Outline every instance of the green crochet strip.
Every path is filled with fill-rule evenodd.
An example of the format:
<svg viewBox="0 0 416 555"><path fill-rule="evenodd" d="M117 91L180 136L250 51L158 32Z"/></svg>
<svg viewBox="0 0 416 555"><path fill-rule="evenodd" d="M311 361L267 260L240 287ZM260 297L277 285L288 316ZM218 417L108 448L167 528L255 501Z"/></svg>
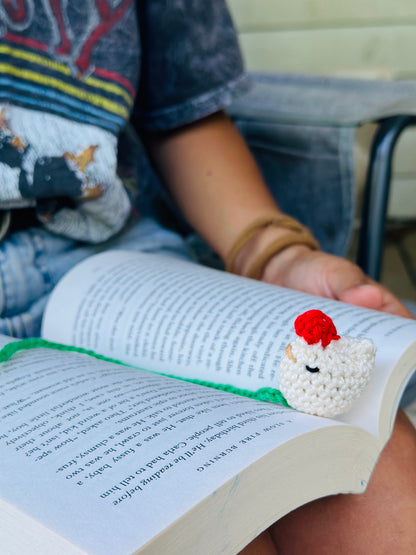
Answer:
<svg viewBox="0 0 416 555"><path fill-rule="evenodd" d="M46 348L64 351L71 351L89 355L97 359L118 364L124 366L143 370L145 369L134 367L119 360L101 355L91 350L66 345L52 342L43 339L33 338L8 343L0 349L0 363L7 361L18 351L36 348ZM207 381L194 379L184 378L163 373L151 372L152 373L216 389L259 400L282 404L287 407L290 407L283 395L279 390L271 388L264 388L254 391L239 388L225 384L219 384Z"/></svg>

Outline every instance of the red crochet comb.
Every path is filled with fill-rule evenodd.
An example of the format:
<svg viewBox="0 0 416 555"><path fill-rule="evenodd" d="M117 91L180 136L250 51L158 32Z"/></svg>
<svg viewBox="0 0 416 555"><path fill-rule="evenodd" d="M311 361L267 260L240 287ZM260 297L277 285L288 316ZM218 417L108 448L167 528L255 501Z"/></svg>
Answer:
<svg viewBox="0 0 416 555"><path fill-rule="evenodd" d="M332 319L320 310L309 310L297 317L294 323L295 330L298 335L304 338L308 344L314 344L321 341L324 348L333 340L337 340L341 338L337 333L336 327L333 323Z"/></svg>

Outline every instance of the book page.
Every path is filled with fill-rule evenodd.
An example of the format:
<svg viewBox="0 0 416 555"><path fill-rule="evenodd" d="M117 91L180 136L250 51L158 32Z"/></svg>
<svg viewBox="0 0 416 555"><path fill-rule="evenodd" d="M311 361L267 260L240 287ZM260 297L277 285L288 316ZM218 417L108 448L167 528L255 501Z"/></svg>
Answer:
<svg viewBox="0 0 416 555"><path fill-rule="evenodd" d="M10 505L0 498L0 543L3 555L32 555L37 553L43 555L89 555L85 551L78 548L57 534L53 532L15 507ZM18 534L17 531L17 522L18 524Z"/></svg>
<svg viewBox="0 0 416 555"><path fill-rule="evenodd" d="M52 295L43 323L43 336L48 339L92 349L98 352L150 370L160 371L188 378L196 378L253 390L263 387L278 387L277 371L280 358L287 344L295 337L293 323L297 316L308 309L317 308L327 313L334 321L340 334L370 337L377 346L376 375L362 404L366 423L371 433L378 434L378 416L383 390L395 363L416 337L416 322L277 287L175 259L148 254L114 251L97 255L83 262L63 278Z"/></svg>
<svg viewBox="0 0 416 555"><path fill-rule="evenodd" d="M329 420L298 413L292 410L102 361L83 354L45 349L21 351L0 365L0 495L3 502L37 520L79 548L91 554L125 555L133 552L250 464L275 448L303 433L336 425ZM15 533L19 534L20 522L15 520Z"/></svg>

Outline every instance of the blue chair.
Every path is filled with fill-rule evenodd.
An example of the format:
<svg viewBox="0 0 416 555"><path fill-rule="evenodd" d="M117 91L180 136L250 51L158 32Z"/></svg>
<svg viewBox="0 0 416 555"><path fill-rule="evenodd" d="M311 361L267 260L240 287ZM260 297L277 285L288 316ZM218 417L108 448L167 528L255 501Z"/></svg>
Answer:
<svg viewBox="0 0 416 555"><path fill-rule="evenodd" d="M353 151L355 134L358 127L368 122L379 123L371 148L364 195L357 262L369 276L376 280L380 277L387 207L391 182L391 169L395 146L400 135L407 127L416 124L416 81L401 82L339 78L303 75L252 73L253 86L249 92L234 102L229 112L245 137L262 170L269 187L284 210L298 218L313 230L325 251L345 256L352 236L355 214L356 189Z"/></svg>

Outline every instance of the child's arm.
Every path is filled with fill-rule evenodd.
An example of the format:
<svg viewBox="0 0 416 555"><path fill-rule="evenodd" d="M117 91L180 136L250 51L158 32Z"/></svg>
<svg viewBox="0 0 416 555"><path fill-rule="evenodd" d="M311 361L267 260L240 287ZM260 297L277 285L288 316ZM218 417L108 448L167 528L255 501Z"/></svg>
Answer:
<svg viewBox="0 0 416 555"><path fill-rule="evenodd" d="M189 222L211 245L218 254L224 259L240 231L262 213L278 210L275 201L264 184L259 169L248 151L244 140L225 114L217 113L196 123L168 132L148 136L147 145L156 168Z"/></svg>
<svg viewBox="0 0 416 555"><path fill-rule="evenodd" d="M238 236L249 224L264 214L279 210L264 181L254 159L239 132L225 114L217 113L198 122L170 132L147 135L144 139L156 169L190 223L224 260ZM286 247L265 265L261 278L265 281L359 305L408 316L409 312L391 293L367 278L357 266L344 259L314 250L303 244ZM242 249L236 259L235 267L238 273L244 274L251 261L272 241L288 233L288 229L270 226L260 230Z"/></svg>

